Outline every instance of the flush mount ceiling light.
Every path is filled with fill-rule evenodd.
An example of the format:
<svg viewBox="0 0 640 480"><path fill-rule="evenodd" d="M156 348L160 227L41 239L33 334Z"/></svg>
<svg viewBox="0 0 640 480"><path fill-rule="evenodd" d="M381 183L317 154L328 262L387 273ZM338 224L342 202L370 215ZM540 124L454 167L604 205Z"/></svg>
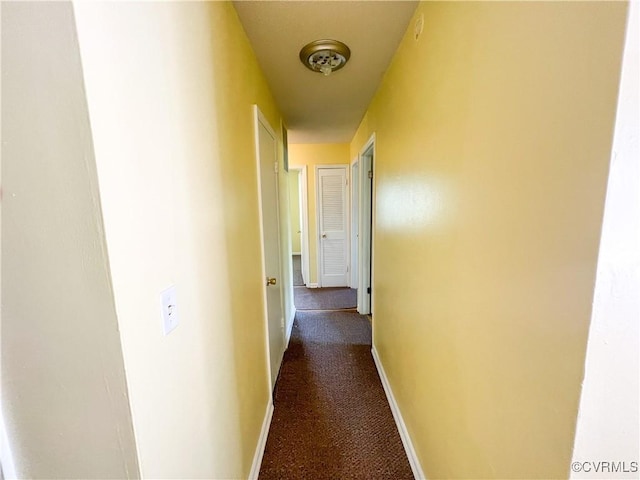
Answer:
<svg viewBox="0 0 640 480"><path fill-rule="evenodd" d="M316 40L304 46L300 52L300 60L306 67L313 71L321 73L326 76L330 75L334 71L341 69L346 64L350 57L350 50L344 43L334 40Z"/></svg>

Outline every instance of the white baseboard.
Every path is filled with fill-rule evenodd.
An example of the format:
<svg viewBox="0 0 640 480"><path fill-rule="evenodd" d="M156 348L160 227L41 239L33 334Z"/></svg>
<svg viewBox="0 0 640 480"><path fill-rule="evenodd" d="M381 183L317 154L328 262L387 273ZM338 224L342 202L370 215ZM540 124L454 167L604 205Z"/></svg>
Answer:
<svg viewBox="0 0 640 480"><path fill-rule="evenodd" d="M292 312L290 321L286 332L285 351L288 347L291 336L293 324L295 319L296 311L297 311L295 307L296 306L292 307Z"/></svg>
<svg viewBox="0 0 640 480"><path fill-rule="evenodd" d="M416 480L426 479L415 451L410 437L398 406L396 402L385 372L375 347L373 347L371 351L377 369L397 427L405 450L414 476Z"/></svg>
<svg viewBox="0 0 640 480"><path fill-rule="evenodd" d="M262 426L262 427L255 452L251 469L249 476L249 480L257 480L259 475L262 460L265 448L274 409L270 395Z"/></svg>
<svg viewBox="0 0 640 480"><path fill-rule="evenodd" d="M309 288L319 288L317 283L310 283L306 284L306 287Z"/></svg>

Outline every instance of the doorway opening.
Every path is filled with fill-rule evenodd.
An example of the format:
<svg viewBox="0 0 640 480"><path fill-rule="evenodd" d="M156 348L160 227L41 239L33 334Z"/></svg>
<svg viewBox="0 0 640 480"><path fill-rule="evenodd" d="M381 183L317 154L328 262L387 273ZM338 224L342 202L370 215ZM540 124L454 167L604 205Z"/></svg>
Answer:
<svg viewBox="0 0 640 480"><path fill-rule="evenodd" d="M309 282L309 252L308 219L307 176L307 166L295 167L289 166L289 175L290 193L289 191L290 207L291 228L290 232L293 258L292 257L294 276L294 286L307 286Z"/></svg>

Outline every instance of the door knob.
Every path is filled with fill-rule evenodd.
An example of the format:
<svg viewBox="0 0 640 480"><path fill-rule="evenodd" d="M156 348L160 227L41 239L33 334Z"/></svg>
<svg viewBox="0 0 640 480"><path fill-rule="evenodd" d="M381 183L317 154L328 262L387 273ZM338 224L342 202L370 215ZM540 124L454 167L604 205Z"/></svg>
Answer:
<svg viewBox="0 0 640 480"><path fill-rule="evenodd" d="M322 238L326 238L328 236L326 234L322 234Z"/></svg>
<svg viewBox="0 0 640 480"><path fill-rule="evenodd" d="M267 276L266 283L267 286L272 285L276 285L277 281L276 278L268 277Z"/></svg>

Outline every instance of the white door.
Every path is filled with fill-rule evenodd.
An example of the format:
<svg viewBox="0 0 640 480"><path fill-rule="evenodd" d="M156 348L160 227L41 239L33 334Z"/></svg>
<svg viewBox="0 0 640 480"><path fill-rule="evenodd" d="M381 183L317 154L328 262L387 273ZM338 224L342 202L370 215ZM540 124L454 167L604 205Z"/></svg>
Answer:
<svg viewBox="0 0 640 480"><path fill-rule="evenodd" d="M347 265L348 261L347 186L347 166L323 167L317 169L318 214L319 252L319 279L321 287L339 287L348 286L348 276Z"/></svg>
<svg viewBox="0 0 640 480"><path fill-rule="evenodd" d="M279 222L278 205L277 158L277 147L276 136L273 130L256 107L257 148L259 167L259 185L260 189L262 230L265 298L266 306L268 343L271 385L273 391L283 356L285 344L283 308L281 287Z"/></svg>

